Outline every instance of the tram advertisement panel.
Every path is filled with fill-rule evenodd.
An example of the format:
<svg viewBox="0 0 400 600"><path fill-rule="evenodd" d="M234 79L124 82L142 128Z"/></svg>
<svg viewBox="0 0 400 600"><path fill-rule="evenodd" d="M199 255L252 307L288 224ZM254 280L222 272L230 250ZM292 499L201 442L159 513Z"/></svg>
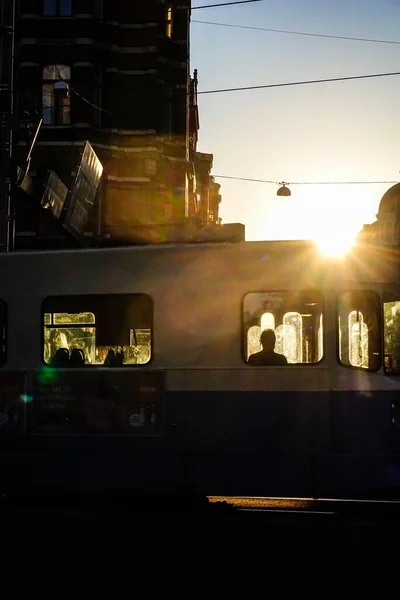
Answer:
<svg viewBox="0 0 400 600"><path fill-rule="evenodd" d="M26 431L26 405L28 401L26 394L26 374L22 372L2 372L0 375L0 436L7 435L23 435Z"/></svg>
<svg viewBox="0 0 400 600"><path fill-rule="evenodd" d="M111 372L80 372L47 368L35 375L35 392L33 402L33 432L43 434L62 434L66 435L105 434L140 436L161 436L163 429L163 372L146 372L123 371Z"/></svg>

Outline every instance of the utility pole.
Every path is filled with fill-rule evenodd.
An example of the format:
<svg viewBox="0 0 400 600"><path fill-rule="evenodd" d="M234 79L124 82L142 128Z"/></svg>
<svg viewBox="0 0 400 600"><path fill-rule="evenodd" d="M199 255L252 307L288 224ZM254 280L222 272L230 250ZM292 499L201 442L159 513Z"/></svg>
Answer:
<svg viewBox="0 0 400 600"><path fill-rule="evenodd" d="M0 0L0 244L2 249L8 252L14 250L15 232L15 208L13 195L16 172L13 154L14 102L14 69L16 0Z"/></svg>

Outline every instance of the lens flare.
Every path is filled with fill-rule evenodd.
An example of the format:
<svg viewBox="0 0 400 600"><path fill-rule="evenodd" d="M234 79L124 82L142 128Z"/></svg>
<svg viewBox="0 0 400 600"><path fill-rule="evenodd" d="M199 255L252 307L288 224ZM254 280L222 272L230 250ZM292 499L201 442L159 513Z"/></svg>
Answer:
<svg viewBox="0 0 400 600"><path fill-rule="evenodd" d="M328 233L323 237L316 239L317 244L320 252L325 255L335 257L340 257L345 255L352 247L355 241L356 234L342 233L333 231L332 233Z"/></svg>
<svg viewBox="0 0 400 600"><path fill-rule="evenodd" d="M31 403L33 401L33 397L27 394L22 394L20 397L21 401L26 404Z"/></svg>
<svg viewBox="0 0 400 600"><path fill-rule="evenodd" d="M55 370L49 367L45 366L43 366L40 370L38 374L38 382L42 384L49 384L55 382L57 379L57 374Z"/></svg>

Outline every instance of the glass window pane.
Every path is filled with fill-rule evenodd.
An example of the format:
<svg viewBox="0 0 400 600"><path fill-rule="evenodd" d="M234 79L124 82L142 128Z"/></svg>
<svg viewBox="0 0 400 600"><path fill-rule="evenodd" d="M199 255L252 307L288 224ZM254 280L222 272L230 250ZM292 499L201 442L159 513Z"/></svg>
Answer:
<svg viewBox="0 0 400 600"><path fill-rule="evenodd" d="M400 374L400 300L392 300L390 301L384 302L384 308L383 312L384 318L384 367L386 373L395 374Z"/></svg>
<svg viewBox="0 0 400 600"><path fill-rule="evenodd" d="M273 314L269 312L262 314L261 321L261 330L268 329L270 328L275 329L275 319Z"/></svg>
<svg viewBox="0 0 400 600"><path fill-rule="evenodd" d="M43 80L55 80L56 70L54 65L48 65L43 67Z"/></svg>
<svg viewBox="0 0 400 600"><path fill-rule="evenodd" d="M243 356L248 361L251 355L256 355L250 360L250 364L288 364L315 363L321 360L323 355L323 299L321 293L314 291L288 291L248 293L244 299L243 308L243 329L244 333L243 344ZM274 346L269 352L262 350L261 335L264 330L272 330L274 334L264 336L264 342L268 337L274 337ZM274 355L285 356L283 360Z"/></svg>
<svg viewBox="0 0 400 600"><path fill-rule="evenodd" d="M381 341L380 298L374 291L346 291L339 296L337 302L339 359L342 364L347 366L375 370L379 368L381 364L380 347Z"/></svg>
<svg viewBox="0 0 400 600"><path fill-rule="evenodd" d="M44 0L44 9L43 14L46 16L55 16L56 14L56 10L57 0Z"/></svg>
<svg viewBox="0 0 400 600"><path fill-rule="evenodd" d="M72 13L71 0L60 0L60 15L63 16L70 16Z"/></svg>
<svg viewBox="0 0 400 600"><path fill-rule="evenodd" d="M167 37L172 38L173 15L173 13L172 6L168 4L166 11L166 33Z"/></svg>
<svg viewBox="0 0 400 600"><path fill-rule="evenodd" d="M45 326L44 331L44 359L46 363L52 363L57 355L58 349L66 349L68 352L68 357L70 357L74 349L81 349L84 354L84 364L95 364L95 327L56 328L49 326ZM66 363L64 366L70 366Z"/></svg>
<svg viewBox="0 0 400 600"><path fill-rule="evenodd" d="M54 106L54 97L53 84L44 84L42 88L42 93L43 107L45 108L49 108Z"/></svg>
<svg viewBox="0 0 400 600"><path fill-rule="evenodd" d="M54 123L54 97L53 84L44 84L42 88L42 101L43 123L47 125Z"/></svg>
<svg viewBox="0 0 400 600"><path fill-rule="evenodd" d="M61 90L55 90L55 95L56 125L65 125L70 123L70 98L66 90Z"/></svg>
<svg viewBox="0 0 400 600"><path fill-rule="evenodd" d="M43 310L44 342L43 357L45 362L54 366L76 366L94 365L115 366L145 364L151 361L153 316L153 307L151 298L143 294L135 295L111 295L59 297L44 301ZM81 365L77 365L75 361L77 351L82 351L84 359ZM59 360L63 360L65 364L60 365Z"/></svg>
<svg viewBox="0 0 400 600"><path fill-rule="evenodd" d="M248 329L247 335L246 356L246 360L248 360L249 356L260 351L262 349L261 347L260 338L261 330L260 326L254 325Z"/></svg>
<svg viewBox="0 0 400 600"><path fill-rule="evenodd" d="M73 314L67 313L57 313L53 314L53 324L95 324L95 314L88 312Z"/></svg>
<svg viewBox="0 0 400 600"><path fill-rule="evenodd" d="M68 84L64 81L70 81L71 71L70 66L64 65L45 65L43 69L42 104L43 120L43 124L48 125L63 125L70 124L70 97Z"/></svg>
<svg viewBox="0 0 400 600"><path fill-rule="evenodd" d="M63 104L62 109L60 123L66 125L70 124L70 102Z"/></svg>
<svg viewBox="0 0 400 600"><path fill-rule="evenodd" d="M43 67L43 80L47 81L51 81L70 80L71 76L71 68L66 65L56 64L58 65L52 64L54 65L47 65Z"/></svg>
<svg viewBox="0 0 400 600"><path fill-rule="evenodd" d="M63 65L56 65L57 76L58 80L60 78L63 80L70 80L71 76L71 69L69 66Z"/></svg>
<svg viewBox="0 0 400 600"><path fill-rule="evenodd" d="M303 362L303 350L302 327L302 316L297 312L286 312L283 318L283 352L290 363L298 363ZM309 360L304 361L309 363Z"/></svg>

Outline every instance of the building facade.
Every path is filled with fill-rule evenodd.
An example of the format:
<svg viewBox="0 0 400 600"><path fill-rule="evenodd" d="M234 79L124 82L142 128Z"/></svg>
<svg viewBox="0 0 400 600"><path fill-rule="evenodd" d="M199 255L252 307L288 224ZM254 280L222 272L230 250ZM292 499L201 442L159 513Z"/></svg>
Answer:
<svg viewBox="0 0 400 600"><path fill-rule="evenodd" d="M16 163L23 168L38 120L43 119L32 153L29 175L34 191L32 196L20 193L16 194L16 247L56 245L55 239L66 238L66 232L39 207L42 184L49 169L53 170L67 187L71 186L80 155L86 140L90 142L104 168L95 210L87 224L86 236L132 241L163 241L188 223L206 225L218 223L219 190L210 176L213 155L198 155L197 140L199 124L197 102L197 72L191 77L189 56L191 0L33 0L21 0L17 2L15 46L16 135L14 143Z"/></svg>
<svg viewBox="0 0 400 600"><path fill-rule="evenodd" d="M363 229L358 235L358 241L385 247L400 248L400 183L397 183L388 189L384 194L381 199L376 219L373 223L364 225Z"/></svg>

